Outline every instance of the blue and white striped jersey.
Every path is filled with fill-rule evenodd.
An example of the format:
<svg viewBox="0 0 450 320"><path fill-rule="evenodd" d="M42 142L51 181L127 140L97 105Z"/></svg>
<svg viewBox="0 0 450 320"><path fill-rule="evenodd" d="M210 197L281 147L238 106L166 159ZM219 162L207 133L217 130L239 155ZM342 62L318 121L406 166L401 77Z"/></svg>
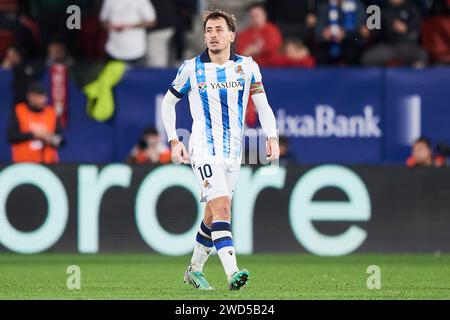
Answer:
<svg viewBox="0 0 450 320"><path fill-rule="evenodd" d="M191 114L193 119L193 123L189 147L191 155L212 156L219 158L240 158L245 119L246 108L251 90L256 93L255 88L262 88L260 70L256 62L250 57L241 56L231 53L229 61L222 65L211 62L206 49L202 54L190 60L186 60L179 69L176 78L171 85L170 91L179 98L188 93Z"/></svg>

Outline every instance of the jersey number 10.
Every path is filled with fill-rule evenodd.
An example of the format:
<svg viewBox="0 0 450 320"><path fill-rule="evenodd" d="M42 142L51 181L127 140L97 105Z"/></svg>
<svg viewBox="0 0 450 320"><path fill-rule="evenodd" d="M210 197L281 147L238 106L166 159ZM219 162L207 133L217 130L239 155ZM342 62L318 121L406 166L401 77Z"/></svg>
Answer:
<svg viewBox="0 0 450 320"><path fill-rule="evenodd" d="M212 170L210 165L208 164L207 164L202 167L198 167L198 169L200 172L202 180L205 180L205 178L210 178L212 175Z"/></svg>

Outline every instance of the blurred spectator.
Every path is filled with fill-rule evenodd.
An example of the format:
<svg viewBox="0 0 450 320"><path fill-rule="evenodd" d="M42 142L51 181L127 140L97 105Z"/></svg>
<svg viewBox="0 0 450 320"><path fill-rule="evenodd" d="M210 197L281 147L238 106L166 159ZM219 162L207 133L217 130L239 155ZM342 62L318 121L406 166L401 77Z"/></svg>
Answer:
<svg viewBox="0 0 450 320"><path fill-rule="evenodd" d="M428 166L426 167L434 166L439 167L445 165L445 158L442 156L434 156L431 143L427 138L421 137L415 141L412 147L412 153L410 157L406 161L406 166L411 167Z"/></svg>
<svg viewBox="0 0 450 320"><path fill-rule="evenodd" d="M149 31L147 35L147 42L146 65L150 67L168 67L171 56L170 51L170 42L175 32L176 18L177 20L176 11L175 0L151 0L155 8L157 19L156 25L151 29Z"/></svg>
<svg viewBox="0 0 450 320"><path fill-rule="evenodd" d="M277 26L267 21L267 13L264 7L261 3L256 3L249 6L248 11L250 21L249 22L249 26L237 35L236 53L246 56L251 56L260 66L267 66L270 61L278 52L282 44L282 36L280 31Z"/></svg>
<svg viewBox="0 0 450 320"><path fill-rule="evenodd" d="M185 51L190 51L186 48L191 44L186 42L187 34L193 34L193 19L197 10L197 0L178 0L175 2L176 6L176 30L173 38L173 42L175 49L175 64L179 64L179 60L180 61L184 60L184 55ZM199 25L202 20L198 19L198 23L195 25ZM198 37L202 38L202 32ZM202 25L201 26L201 30L203 30ZM193 58L190 55L189 58Z"/></svg>
<svg viewBox="0 0 450 320"><path fill-rule="evenodd" d="M279 164L283 166L297 164L297 160L295 155L289 148L289 142L288 138L284 136L280 136L279 138L280 156L279 160Z"/></svg>
<svg viewBox="0 0 450 320"><path fill-rule="evenodd" d="M185 44L183 48L183 55L184 59L189 59L205 49L204 36L204 27L202 21L202 17L205 10L221 9L231 13L237 18L236 29L236 34L239 34L245 25L244 21L248 18L247 10L249 5L255 3L255 0L229 0L225 1L221 0L178 0L186 6L190 2L193 4L189 7L193 10L182 8L185 15L186 22L189 21L189 32L186 32L182 42ZM181 34L178 30L174 41L180 41ZM188 19L187 17L188 13L192 15ZM263 0L258 0L261 4Z"/></svg>
<svg viewBox="0 0 450 320"><path fill-rule="evenodd" d="M47 52L46 65L51 66L55 64L63 64L69 67L74 64L73 58L69 55L68 50L65 44L61 39L55 38L48 44L47 48Z"/></svg>
<svg viewBox="0 0 450 320"><path fill-rule="evenodd" d="M104 0L89 0L89 4L82 13L82 28L78 31L77 43L79 47L79 54L84 61L91 64L105 60L105 46L108 36L107 32L100 22L99 14Z"/></svg>
<svg viewBox="0 0 450 320"><path fill-rule="evenodd" d="M42 76L44 68L42 64L38 61L30 61L25 59L25 55L22 49L16 46L10 46L7 50L4 60L2 62L2 67L13 70L12 88L14 93L13 101L14 105L20 102L25 102L27 94L26 93L30 84L38 80Z"/></svg>
<svg viewBox="0 0 450 320"><path fill-rule="evenodd" d="M169 163L171 160L171 153L168 147L162 143L160 135L156 129L151 127L145 129L143 135L140 139L138 143L133 148L127 160L128 163L139 164L160 164Z"/></svg>
<svg viewBox="0 0 450 320"><path fill-rule="evenodd" d="M118 60L129 63L138 65L143 64L146 50L146 28L154 27L156 20L156 14L154 8L149 0L105 0L102 7L100 15L100 19L109 33L106 47L106 51L110 60Z"/></svg>
<svg viewBox="0 0 450 320"><path fill-rule="evenodd" d="M11 0L9 1L0 1L0 58L3 59L6 52L6 49L16 41L16 35L15 37L17 22L17 16L18 4L17 0Z"/></svg>
<svg viewBox="0 0 450 320"><path fill-rule="evenodd" d="M248 7L253 4L259 3L263 5L267 1L261 0L225 0L227 1L219 0L207 0L206 2L208 3L207 8L208 10L219 9L225 10L227 12L231 13L235 16L237 23L236 28L236 32L239 33L244 27L248 14Z"/></svg>
<svg viewBox="0 0 450 320"><path fill-rule="evenodd" d="M61 125L65 128L68 123L68 90L69 76L70 74L78 72L77 68L74 68L75 62L73 58L69 55L68 50L65 44L61 39L55 38L48 44L46 61L45 62L49 72L50 88L50 100L61 121ZM75 69L75 72L71 71Z"/></svg>
<svg viewBox="0 0 450 320"><path fill-rule="evenodd" d="M28 17L27 12L26 1L14 0L2 0L0 3L0 56L2 59L6 49L13 44L22 47L27 56L35 56L38 52L40 39L39 38L38 24Z"/></svg>
<svg viewBox="0 0 450 320"><path fill-rule="evenodd" d="M448 17L449 14L450 16L450 1L448 0L429 0L429 2L433 2L432 3L430 11L430 15L434 15L432 16L439 15L445 15Z"/></svg>
<svg viewBox="0 0 450 320"><path fill-rule="evenodd" d="M12 146L12 158L13 162L29 162L49 164L54 164L59 162L59 158L57 150L63 143L63 138L61 134L61 128L55 111L52 106L47 105L47 94L45 89L39 82L31 85L27 92L27 102L17 104L13 110L9 126L8 139Z"/></svg>
<svg viewBox="0 0 450 320"><path fill-rule="evenodd" d="M316 57L319 63L332 64L347 64L354 65L360 63L360 56L364 49L370 34L366 26L365 9L360 0L329 0L319 4L318 11L318 24L316 30L316 36L317 48Z"/></svg>
<svg viewBox="0 0 450 320"><path fill-rule="evenodd" d="M311 55L309 50L300 39L292 38L287 38L283 44L282 51L278 54L274 56L268 61L267 65L275 67L304 67L311 68L315 67L315 59Z"/></svg>
<svg viewBox="0 0 450 320"><path fill-rule="evenodd" d="M424 49L420 47L418 42L420 33L421 18L420 13L416 6L407 0L389 0L389 5L383 10L382 19L382 26L379 43L367 50L362 59L364 65L369 66L383 66L404 65L418 67L422 67L426 65L428 60L427 55Z"/></svg>
<svg viewBox="0 0 450 320"><path fill-rule="evenodd" d="M421 28L422 40L423 45L429 56L432 63L435 64L450 64L450 1L444 0L434 1L434 5L432 8L432 13L435 14L424 21Z"/></svg>
<svg viewBox="0 0 450 320"><path fill-rule="evenodd" d="M301 38L309 47L312 43L314 38L314 29L317 24L317 17L316 13L318 0L304 0L300 1L296 0L267 0L266 5L270 20L274 22L280 29L284 38Z"/></svg>
<svg viewBox="0 0 450 320"><path fill-rule="evenodd" d="M19 4L19 0L1 0L0 3L0 16L4 17L5 16L12 15L10 14L14 15L14 13L18 11Z"/></svg>
<svg viewBox="0 0 450 320"><path fill-rule="evenodd" d="M81 7L88 0L23 0L27 3L26 10L26 16L31 18L37 22L39 30L40 40L41 55L44 55L47 47L56 34L58 34L62 36L66 44L71 46L75 43L74 39L75 33L67 28L66 24L68 15L67 15L66 11L69 6L75 4Z"/></svg>
<svg viewBox="0 0 450 320"><path fill-rule="evenodd" d="M9 46L6 50L4 56L4 58L1 64L1 68L6 69L13 69L18 65L21 63L22 59L22 54L23 53L19 52L19 48L15 46Z"/></svg>
<svg viewBox="0 0 450 320"><path fill-rule="evenodd" d="M441 14L447 9L450 5L449 1L445 0L412 0L412 1L418 8L420 10L421 16L425 18Z"/></svg>
<svg viewBox="0 0 450 320"><path fill-rule="evenodd" d="M442 158L443 163L445 163L445 165L450 165L450 145L445 142L439 142L436 147L436 156L440 158Z"/></svg>

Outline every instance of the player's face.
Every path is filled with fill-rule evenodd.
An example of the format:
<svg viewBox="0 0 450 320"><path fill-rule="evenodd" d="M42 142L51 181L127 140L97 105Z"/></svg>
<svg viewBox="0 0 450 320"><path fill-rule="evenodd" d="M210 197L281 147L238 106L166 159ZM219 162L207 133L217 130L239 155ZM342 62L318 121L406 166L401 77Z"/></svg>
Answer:
<svg viewBox="0 0 450 320"><path fill-rule="evenodd" d="M208 49L214 53L217 53L221 51L226 49L228 50L232 42L234 42L235 37L235 33L230 30L224 18L220 18L213 20L211 19L207 21L205 28L205 42Z"/></svg>

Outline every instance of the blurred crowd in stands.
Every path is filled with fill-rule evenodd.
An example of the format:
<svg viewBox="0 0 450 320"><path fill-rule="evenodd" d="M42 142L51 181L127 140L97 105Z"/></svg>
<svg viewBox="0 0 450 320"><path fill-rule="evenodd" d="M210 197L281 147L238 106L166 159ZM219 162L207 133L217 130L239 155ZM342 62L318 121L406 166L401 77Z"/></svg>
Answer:
<svg viewBox="0 0 450 320"><path fill-rule="evenodd" d="M411 154L406 161L406 165L411 168L418 167L441 167L447 164L447 158L450 154L449 152L450 150L447 144L439 143L434 150L432 143L428 138L424 137L419 137L414 143L411 149Z"/></svg>
<svg viewBox="0 0 450 320"><path fill-rule="evenodd" d="M262 66L311 67L316 65L417 66L450 63L450 0L269 0L257 2L246 0L73 0L0 0L0 56L3 68L13 68L25 60L35 62L33 72L39 72L39 68L56 60L72 65L76 63L99 63L111 58L133 62L139 65L153 67L175 66L185 59L193 57L203 49L201 14L205 9L220 8L233 12L237 18L238 34L236 45L236 53L253 56ZM366 8L374 4L381 7L381 30L368 30ZM70 30L65 26L68 18L67 8L74 3L81 8L81 30Z"/></svg>
<svg viewBox="0 0 450 320"><path fill-rule="evenodd" d="M15 152L15 158L34 157L48 163L58 162L56 150L64 143L60 130L65 125L64 107L67 102L63 92L68 74L88 97L88 112L99 121L105 121L112 115L113 94L101 92L103 101L97 88L108 86L111 90L123 73L121 65L105 63L118 61L131 66L161 68L179 66L183 60L192 58L204 50L202 13L216 7L232 13L237 17L237 37L234 46L236 53L253 57L262 67L279 67L354 66L385 67L406 66L419 68L432 65L450 65L450 0L264 0L111 0L0 0L0 68L13 70L14 112L11 116L9 138ZM167 163L171 157L154 128L148 128L131 152L128 163ZM408 166L444 164L441 158L433 159L430 141L423 139L414 143L412 156L407 162ZM367 20L375 12L367 13L367 8L372 5L381 7L380 29L370 29ZM296 161L289 150L287 139L281 137L282 163L292 163ZM36 84L49 69L51 93ZM81 20L80 29L72 29L67 27L68 18ZM48 98L52 101L56 113L43 111ZM41 123L40 127L28 128L27 121L32 118ZM79 17L72 17L77 12L67 8L75 4L82 10ZM47 148L37 146L36 141L41 141Z"/></svg>

